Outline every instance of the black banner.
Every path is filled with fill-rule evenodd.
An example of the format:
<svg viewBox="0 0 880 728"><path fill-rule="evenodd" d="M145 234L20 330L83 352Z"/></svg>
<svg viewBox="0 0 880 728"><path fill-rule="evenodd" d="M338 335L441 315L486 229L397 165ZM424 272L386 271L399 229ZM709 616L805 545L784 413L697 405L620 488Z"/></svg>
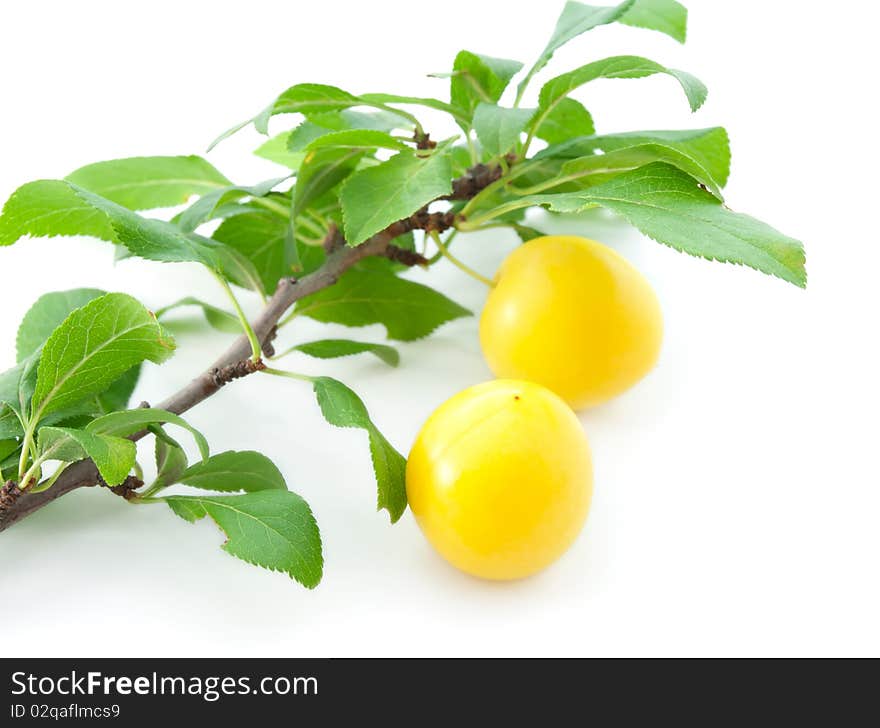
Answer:
<svg viewBox="0 0 880 728"><path fill-rule="evenodd" d="M831 665L806 670L807 662L686 662L561 660L219 659L1 659L0 664L0 727L37 722L46 724L76 721L122 726L147 724L151 721L198 721L199 725L269 726L282 719L285 725L330 725L330 719L382 720L383 724L416 726L424 721L433 724L442 719L456 726L474 725L477 717L493 726L499 723L553 725L597 722L601 725L627 723L638 718L697 720L702 725L713 725L718 717L763 722L775 718L787 722L805 710L814 721L827 719L836 725L876 712L867 706L876 685L876 663L863 663L835 692Z"/></svg>

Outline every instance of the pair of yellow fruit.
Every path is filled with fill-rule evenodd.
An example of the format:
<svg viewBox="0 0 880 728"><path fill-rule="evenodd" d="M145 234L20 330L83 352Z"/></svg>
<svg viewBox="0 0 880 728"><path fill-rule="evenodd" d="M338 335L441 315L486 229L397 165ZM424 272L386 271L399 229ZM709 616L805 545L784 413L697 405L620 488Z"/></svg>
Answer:
<svg viewBox="0 0 880 728"><path fill-rule="evenodd" d="M406 483L409 504L424 534L441 555L464 572L490 579L516 579L535 573L556 560L573 542L586 520L592 493L592 462L588 443L573 409L597 405L626 390L644 376L657 361L662 339L662 316L657 298L645 278L615 251L595 241L571 236L549 236L535 239L516 249L502 264L480 320L480 339L486 361L499 379L466 389L442 404L423 426L408 457Z"/></svg>

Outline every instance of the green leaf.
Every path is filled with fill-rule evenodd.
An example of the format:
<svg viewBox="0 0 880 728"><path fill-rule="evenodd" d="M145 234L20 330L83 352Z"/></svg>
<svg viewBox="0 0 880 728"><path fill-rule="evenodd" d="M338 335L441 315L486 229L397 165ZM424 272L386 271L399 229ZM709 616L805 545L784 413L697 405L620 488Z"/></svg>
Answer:
<svg viewBox="0 0 880 728"><path fill-rule="evenodd" d="M109 200L84 189L75 186L71 188L86 202L102 213L111 225L113 232L112 242L121 243L135 255L151 260L166 262L198 262L215 269L219 268L217 248L204 238L184 233L174 225L161 220L145 218Z"/></svg>
<svg viewBox="0 0 880 728"><path fill-rule="evenodd" d="M105 294L107 292L97 289L82 288L63 291L50 292L38 298L24 316L19 326L16 339L17 363L22 361L40 349L56 327L62 323L72 311Z"/></svg>
<svg viewBox="0 0 880 728"><path fill-rule="evenodd" d="M74 462L88 458L93 461L105 483L109 486L115 486L123 482L134 466L136 455L136 447L134 442L124 438L92 433L84 430L62 427L44 427L39 430L38 443L41 458L48 460L58 460L66 462Z"/></svg>
<svg viewBox="0 0 880 728"><path fill-rule="evenodd" d="M332 131L317 136L306 145L305 149L309 151L322 148L367 150L381 148L395 150L405 150L409 148L406 144L384 131L364 129L351 129L340 131Z"/></svg>
<svg viewBox="0 0 880 728"><path fill-rule="evenodd" d="M27 421L36 380L36 375L40 352L38 350L12 368L0 374L0 422L2 426L0 432L4 438L12 436L17 437L23 435L23 428L22 423Z"/></svg>
<svg viewBox="0 0 880 728"><path fill-rule="evenodd" d="M556 144L576 137L594 134L594 125L592 117L588 110L577 100L565 97L543 118L535 130L535 136L546 141L550 144Z"/></svg>
<svg viewBox="0 0 880 728"><path fill-rule="evenodd" d="M155 442L155 458L157 474L152 486L156 488L163 488L176 483L187 468L188 463L186 455L182 447L158 426L154 426Z"/></svg>
<svg viewBox="0 0 880 728"><path fill-rule="evenodd" d="M722 126L704 129L686 130L640 131L573 138L545 149L537 153L533 159L558 157L572 159L592 154L599 150L607 153L643 144L657 144L672 148L691 159L708 173L719 187L724 187L729 177L731 159L728 135Z"/></svg>
<svg viewBox="0 0 880 728"><path fill-rule="evenodd" d="M359 98L337 87L322 84L305 83L292 86L277 97L271 110L271 115L286 113L294 113L311 114L345 109L362 104ZM258 131L265 132L259 125L262 120L257 121Z"/></svg>
<svg viewBox="0 0 880 728"><path fill-rule="evenodd" d="M175 226L164 221L145 218L101 196L68 182L53 180L44 180L24 185L8 200L0 217L0 245L10 245L23 236L89 235L125 246L131 253L150 260L173 262L199 262L217 271L240 285L260 289L260 279L252 265L234 250L213 240L195 235L187 235Z"/></svg>
<svg viewBox="0 0 880 728"><path fill-rule="evenodd" d="M0 439L0 463L2 463L14 453L18 452L19 448L19 442L15 439Z"/></svg>
<svg viewBox="0 0 880 728"><path fill-rule="evenodd" d="M512 78L524 66L521 62L484 56L464 50L458 53L454 61L450 84L451 100L453 106L466 112L468 118L472 117L477 105L481 102L493 104L498 101Z"/></svg>
<svg viewBox="0 0 880 728"><path fill-rule="evenodd" d="M348 356L367 352L372 354L390 366L398 366L400 357L397 349L387 345L342 339L325 339L295 345L288 351L298 351L315 358L328 359Z"/></svg>
<svg viewBox="0 0 880 728"><path fill-rule="evenodd" d="M202 195L232 183L203 158L196 156L169 156L165 157L139 157L99 162L78 169L66 177L67 181L101 196L131 210L142 210L174 206L185 203L192 195Z"/></svg>
<svg viewBox="0 0 880 728"><path fill-rule="evenodd" d="M625 147L602 154L588 156L568 161L561 168L566 178L581 177L587 179L594 175L598 175L595 179L601 180L608 175L641 167L654 162L664 162L679 168L701 183L715 196L722 199L719 185L709 172L693 158L672 147L653 143Z"/></svg>
<svg viewBox="0 0 880 728"><path fill-rule="evenodd" d="M272 489L287 490L285 481L277 466L263 454L253 451L227 451L213 456L191 466L179 476L179 481L186 485L205 490L224 492L253 492Z"/></svg>
<svg viewBox="0 0 880 728"><path fill-rule="evenodd" d="M429 202L451 192L452 171L449 156L439 149L432 154L421 157L412 152L402 152L376 166L363 169L353 174L340 189L340 201L342 206L345 236L349 245L359 244L398 220L407 217Z"/></svg>
<svg viewBox="0 0 880 728"><path fill-rule="evenodd" d="M402 455L390 444L372 422L365 406L359 397L343 383L329 377L316 377L313 381L314 391L324 418L332 425L345 428L361 428L369 434L370 449L378 490L377 510L385 508L389 513L392 523L397 521L406 509L405 468L406 462Z"/></svg>
<svg viewBox="0 0 880 728"><path fill-rule="evenodd" d="M58 326L75 310L106 293L95 288L77 288L69 291L55 291L41 296L27 312L19 326L16 341L17 354L19 363L30 356L37 356L44 343ZM140 367L135 366L123 374L114 382L95 396L95 411L99 413L125 408L140 376ZM26 401L30 401L29 394Z"/></svg>
<svg viewBox="0 0 880 728"><path fill-rule="evenodd" d="M96 395L97 412L101 414L124 409L128 406L131 396L139 380L141 367L137 365L128 370L106 389Z"/></svg>
<svg viewBox="0 0 880 728"><path fill-rule="evenodd" d="M181 427L191 433L196 443L202 458L206 459L210 456L209 447L204 435L179 416L171 412L156 408L138 408L125 411L112 412L95 419L87 425L85 429L90 432L124 437L134 434L156 424L173 424Z"/></svg>
<svg viewBox="0 0 880 728"><path fill-rule="evenodd" d="M302 153L290 151L288 147L291 131L286 131L268 140L258 147L254 152L255 155L268 160L292 170L297 170L302 162L305 155Z"/></svg>
<svg viewBox="0 0 880 728"><path fill-rule="evenodd" d="M677 80L687 96L692 111L696 111L704 103L708 89L697 79L686 72L667 68L648 59L635 56L615 56L590 63L549 80L541 89L539 97L539 109L531 126L532 130L538 128L543 121L564 98L575 89L591 81L602 78L633 79L658 74L668 75Z"/></svg>
<svg viewBox="0 0 880 728"><path fill-rule="evenodd" d="M288 179L288 176L265 181L252 186L229 186L217 189L202 196L192 205L175 218L174 223L186 232L192 232L203 223L213 218L218 207L245 197L264 197L277 186Z"/></svg>
<svg viewBox="0 0 880 728"><path fill-rule="evenodd" d="M806 283L805 258L802 244L754 218L731 211L714 196L701 188L696 180L675 167L662 163L656 163L620 175L603 184L579 192L532 197L533 204L547 204L561 211L570 212L598 205L618 214L652 239L688 254L714 260L745 265L805 288Z"/></svg>
<svg viewBox="0 0 880 728"><path fill-rule="evenodd" d="M534 228L516 223L512 223L511 227L523 243L524 243L537 238L546 236L547 234Z"/></svg>
<svg viewBox="0 0 880 728"><path fill-rule="evenodd" d="M284 572L307 588L313 588L321 581L323 562L320 533L308 504L300 496L288 491L270 490L231 496L169 496L165 499L174 513L192 523L207 515L222 529L228 539L222 546L225 551L249 563L269 569Z"/></svg>
<svg viewBox="0 0 880 728"><path fill-rule="evenodd" d="M336 284L300 300L295 307L298 313L323 322L333 322L355 327L378 323L385 326L389 338L406 341L422 338L444 323L461 317L471 315L469 311L433 289L381 270L353 270L342 275Z"/></svg>
<svg viewBox="0 0 880 728"><path fill-rule="evenodd" d="M520 141L520 135L529 121L535 113L535 109L505 108L489 103L479 103L473 117L473 127L483 148L490 157L498 157L502 156L512 149Z"/></svg>
<svg viewBox="0 0 880 728"><path fill-rule="evenodd" d="M372 112L362 112L347 109L340 111L311 115L290 133L288 139L288 150L293 151L303 151L313 142L325 135L343 131L374 131L387 133L396 129L411 131L413 126L410 121L395 113L386 111ZM365 148L373 146L374 142L358 145ZM383 143L388 141L383 137Z"/></svg>
<svg viewBox="0 0 880 728"><path fill-rule="evenodd" d="M152 314L136 300L127 294L111 293L96 299L71 313L46 341L38 365L36 385L32 403L32 419L36 420L51 412L61 410L102 391L129 369L145 360L161 363L174 351L174 342Z"/></svg>
<svg viewBox="0 0 880 728"><path fill-rule="evenodd" d="M235 315L194 297L188 296L159 309L155 313L157 318L161 319L167 312L183 307L195 306L201 308L207 322L217 330L225 333L242 334L241 324Z"/></svg>
<svg viewBox="0 0 880 728"><path fill-rule="evenodd" d="M452 105L437 99L426 97L421 97L381 93L369 93L360 95L361 100L373 104L393 104L423 106L449 114L460 124L467 124L468 120L461 110Z"/></svg>
<svg viewBox="0 0 880 728"><path fill-rule="evenodd" d="M366 151L361 148L328 148L314 151L308 154L298 172L293 195L292 215L294 219L314 201L336 186L354 172Z"/></svg>
<svg viewBox="0 0 880 728"><path fill-rule="evenodd" d="M288 221L269 211L254 211L226 219L213 233L214 238L235 249L250 261L257 272L264 288L270 292L274 291L279 280L284 277L291 275L298 260L297 244L288 237Z"/></svg>
<svg viewBox="0 0 880 728"><path fill-rule="evenodd" d="M20 420L16 414L14 409L4 402L0 402L0 438L6 439L9 438L17 438L23 436L23 428Z"/></svg>
<svg viewBox="0 0 880 728"><path fill-rule="evenodd" d="M615 6L591 6L569 0L564 7L550 39L535 63L518 86L518 97L522 95L531 78L538 72L544 68L557 50L574 38L596 27L614 22L619 19L633 7L635 0L627 0Z"/></svg>
<svg viewBox="0 0 880 728"><path fill-rule="evenodd" d="M331 126L324 126L306 119L289 133L287 149L291 152L301 152L305 150L311 142L326 134L340 130Z"/></svg>
<svg viewBox="0 0 880 728"><path fill-rule="evenodd" d="M619 19L621 23L635 27L659 31L682 43L686 41L687 19L687 9L682 5L674 0L637 0L633 6Z"/></svg>
<svg viewBox="0 0 880 728"><path fill-rule="evenodd" d="M122 244L132 253L146 259L163 262L197 262L222 274L225 278L242 286L263 292L263 287L259 275L250 262L236 250L217 241L194 234L187 234L171 223L160 220L145 218L113 202L79 187L73 186L74 191L85 201L103 214L110 223L113 233L112 241Z"/></svg>
<svg viewBox="0 0 880 728"><path fill-rule="evenodd" d="M40 180L20 186L7 201L0 216L0 245L11 245L24 236L37 237L48 237L62 235L86 235L109 241L117 241L108 217L80 197L66 182L55 180Z"/></svg>

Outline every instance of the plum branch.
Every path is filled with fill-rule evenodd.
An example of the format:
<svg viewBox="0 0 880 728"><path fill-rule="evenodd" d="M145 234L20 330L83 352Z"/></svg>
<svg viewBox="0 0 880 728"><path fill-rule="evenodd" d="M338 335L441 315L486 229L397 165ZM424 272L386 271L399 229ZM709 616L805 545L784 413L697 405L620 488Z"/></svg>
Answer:
<svg viewBox="0 0 880 728"><path fill-rule="evenodd" d="M341 275L357 263L369 257L385 257L409 266L428 264L427 259L415 252L394 245L393 240L416 229L431 233L442 232L455 226L461 218L451 211L430 213L427 205L408 217L397 221L359 245L348 246L341 232L332 224L323 242L327 257L321 267L300 279L289 277L280 280L274 294L251 325L265 355L272 356L272 344L279 322L285 313L299 300L335 284ZM180 415L216 393L227 384L265 368L262 360L253 360L251 343L247 334L242 334L204 371L178 391L159 403L155 407ZM97 469L92 460L81 460L67 467L51 488L33 493L11 480L0 487L0 532L5 530L58 498L78 489L103 484ZM478 164L452 183L453 193L437 200L468 200L502 177L502 166ZM129 438L136 441L149 433L145 429ZM131 482L127 481L125 495L129 498L133 490Z"/></svg>

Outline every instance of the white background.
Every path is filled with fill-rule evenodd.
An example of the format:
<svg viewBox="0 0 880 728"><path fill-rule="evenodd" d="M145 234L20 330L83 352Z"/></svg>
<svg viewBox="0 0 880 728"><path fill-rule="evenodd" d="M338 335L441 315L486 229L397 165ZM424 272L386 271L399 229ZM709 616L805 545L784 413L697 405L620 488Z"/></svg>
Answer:
<svg viewBox="0 0 880 728"><path fill-rule="evenodd" d="M661 364L645 381L617 401L580 416L595 453L595 497L587 528L566 557L541 575L518 583L489 584L460 575L434 555L408 513L394 528L374 509L375 492L363 433L325 427L306 385L259 377L231 386L192 412L191 421L209 433L215 450L257 448L272 456L316 513L325 543L326 577L314 592L222 553L222 535L209 521L189 526L162 507L132 507L100 490L81 490L1 535L0 597L8 614L0 651L8 656L263 655L876 655L880 652L878 412L878 270L876 108L876 11L872 2L853 2L829 12L812 3L690 0L690 42L684 47L659 34L623 27L597 29L556 55L550 74L614 53L637 53L698 74L711 88L708 103L694 119L671 78L599 82L580 92L602 131L727 125L735 152L728 203L806 241L810 282L806 292L753 271L687 258L599 215L564 227L612 243L650 277L664 305L667 333ZM506 1L259 3L33 2L0 4L2 89L0 198L28 179L61 176L88 162L126 156L201 152L216 133L260 108L295 81L328 82L353 90L445 95L444 82L423 75L448 69L459 48L529 61L543 46L561 2L524 4ZM13 364L16 323L35 298L44 291L86 286L128 291L155 308L187 293L222 302L210 279L196 268L130 261L113 266L110 247L94 240L29 240L2 251L0 366ZM472 318L454 322L426 341L403 345L399 371L362 356L339 363L289 362L292 367L339 376L359 391L386 435L405 453L428 413L459 389L488 378ZM199 371L224 345L221 336L178 329L180 351L169 365L147 370L136 396L157 401ZM249 154L261 139L251 130L222 145L209 159L238 181L252 184L280 169ZM489 275L516 242L509 234L489 234L460 243L461 256ZM486 293L479 284L442 265L430 273L413 272L477 311ZM284 338L307 341L322 329L301 321ZM381 329L336 332L375 341Z"/></svg>

